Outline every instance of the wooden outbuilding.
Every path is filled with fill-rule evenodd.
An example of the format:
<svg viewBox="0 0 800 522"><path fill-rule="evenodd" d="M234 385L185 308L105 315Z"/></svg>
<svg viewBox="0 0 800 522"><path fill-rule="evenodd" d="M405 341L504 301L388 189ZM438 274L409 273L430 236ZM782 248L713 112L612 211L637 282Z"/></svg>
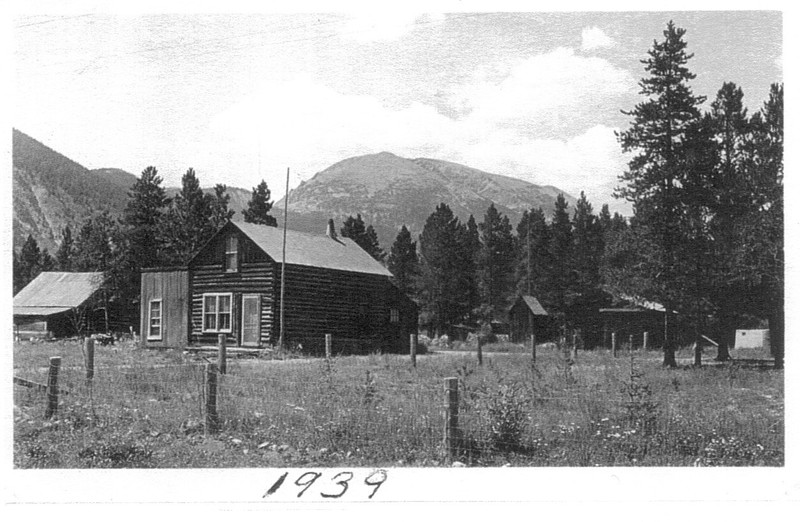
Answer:
<svg viewBox="0 0 800 522"><path fill-rule="evenodd" d="M639 299L627 298L616 307L600 308L599 311L603 327L603 342L606 347L611 347L611 334L616 331L618 344L627 343L630 336L634 336L634 343L637 348L641 346L644 332L648 332L648 339L649 347L654 348L661 346L664 340L665 310L661 304Z"/></svg>
<svg viewBox="0 0 800 522"><path fill-rule="evenodd" d="M142 274L142 341L147 346L215 345L220 334L225 334L229 346L258 348L277 344L280 331L280 310L283 245L283 229L263 225L229 222L180 270L147 271ZM417 331L417 306L391 282L391 273L350 239L337 237L331 222L327 234L318 235L286 230L284 313L284 343L311 353L320 353L324 350L325 334L333 335L335 352L408 351L409 334Z"/></svg>
<svg viewBox="0 0 800 522"><path fill-rule="evenodd" d="M18 338L39 337L63 337L96 332L107 332L109 328L106 304L101 290L104 279L102 272L42 272L14 296L13 307L15 334Z"/></svg>
<svg viewBox="0 0 800 522"><path fill-rule="evenodd" d="M550 339L555 335L556 328L552 319L544 308L534 296L526 295L520 295L515 301L509 310L510 341L517 343L526 342L532 334L536 334L537 342Z"/></svg>

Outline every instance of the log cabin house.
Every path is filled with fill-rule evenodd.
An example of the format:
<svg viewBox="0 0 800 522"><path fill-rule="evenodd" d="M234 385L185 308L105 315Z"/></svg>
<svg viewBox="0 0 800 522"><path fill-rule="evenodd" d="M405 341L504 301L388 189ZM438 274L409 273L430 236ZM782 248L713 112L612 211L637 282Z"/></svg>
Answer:
<svg viewBox="0 0 800 522"><path fill-rule="evenodd" d="M178 269L153 269L142 272L141 329L142 344L151 347L211 346L217 343L218 335L225 334L229 346L260 348L277 344L280 330L281 269L283 229L255 224L229 222L203 246L185 267ZM333 334L335 353L361 353L375 351L403 352L409 350L409 333L417 333L417 306L391 282L391 273L350 239L337 237L331 220L326 234L315 235L291 230L286 231L286 253L284 327L285 343L309 353L323 353L326 334Z"/></svg>

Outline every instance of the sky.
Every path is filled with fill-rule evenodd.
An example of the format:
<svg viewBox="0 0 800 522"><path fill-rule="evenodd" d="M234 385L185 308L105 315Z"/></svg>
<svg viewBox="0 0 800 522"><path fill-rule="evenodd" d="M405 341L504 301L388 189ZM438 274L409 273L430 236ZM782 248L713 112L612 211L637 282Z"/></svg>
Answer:
<svg viewBox="0 0 800 522"><path fill-rule="evenodd" d="M623 155L614 133L625 129L631 120L622 113L642 100L637 82L646 74L641 62L670 19L686 31L694 94L708 96L706 107L726 80L742 86L750 113L760 108L772 83L783 81L782 14L778 11L488 13L463 11L448 14L416 12L266 13L229 14L100 12L18 13L13 17L12 64L15 75L11 125L88 168L117 167L138 175L147 165L157 166L166 186L179 186L182 174L192 166L204 187L220 183L249 189L266 179L275 201L283 195L287 167L291 169L290 188L347 157L388 151L407 158L424 157L441 159L562 189L575 197L583 190L597 211L603 203L626 214L631 209L611 195L629 158Z"/></svg>

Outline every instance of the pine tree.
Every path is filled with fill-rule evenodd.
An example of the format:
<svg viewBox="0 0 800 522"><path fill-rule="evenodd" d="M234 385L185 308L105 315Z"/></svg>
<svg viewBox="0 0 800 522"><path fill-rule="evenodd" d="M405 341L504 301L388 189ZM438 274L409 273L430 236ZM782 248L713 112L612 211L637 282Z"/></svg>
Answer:
<svg viewBox="0 0 800 522"><path fill-rule="evenodd" d="M548 310L552 309L558 314L565 314L571 305L575 284L573 254L573 245L572 226L568 211L568 204L562 194L558 194L556 201L550 228L550 243L549 253L552 264L549 277L546 282L547 291L544 297L549 306Z"/></svg>
<svg viewBox="0 0 800 522"><path fill-rule="evenodd" d="M161 184L162 180L155 167L151 166L145 169L129 191L127 204L123 212L123 223L127 240L126 251L128 262L135 272L134 283L137 278L141 268L161 265L164 260L161 255L162 246L161 233L163 215L169 201Z"/></svg>
<svg viewBox="0 0 800 522"><path fill-rule="evenodd" d="M616 194L633 203L636 220L645 235L651 238L650 244L657 246L657 251L644 260L650 264L645 270L655 279L654 285L647 285L653 295L641 296L662 302L666 310L666 320L664 350L664 365L676 367L674 352L675 347L671 325L675 308L680 300L681 289L676 284L682 272L677 262L679 258L676 251L682 241L681 232L683 215L681 186L690 170L685 163L691 156L687 133L700 117L699 106L705 98L693 95L688 83L695 77L686 66L693 55L686 53L685 30L678 28L670 20L664 33L664 42L655 41L648 58L642 62L649 76L640 81L641 93L646 99L631 111L622 113L634 117L629 128L618 135L623 152L635 154L619 180L624 184Z"/></svg>
<svg viewBox="0 0 800 522"><path fill-rule="evenodd" d="M415 291L415 281L419 273L419 261L417 253L417 243L413 241L409 230L403 224L391 248L388 258L387 267L394 276L394 280L400 290L407 295L414 295Z"/></svg>
<svg viewBox="0 0 800 522"><path fill-rule="evenodd" d="M550 241L549 230L544 213L540 208L533 208L529 211L525 211L517 227L517 292L521 295L531 295L543 300L543 294L545 290L545 282L552 268L549 255Z"/></svg>
<svg viewBox="0 0 800 522"><path fill-rule="evenodd" d="M72 235L71 228L67 224L62 231L62 240L55 256L55 263L59 270L62 271L68 272L72 271L72 258L74 254L74 241Z"/></svg>
<svg viewBox="0 0 800 522"><path fill-rule="evenodd" d="M508 218L496 210L492 203L487 210L483 221L479 226L481 245L478 260L479 287L481 294L481 299L486 308L486 319L499 319L505 311L506 305L512 289L512 282L514 259L514 241L511 225Z"/></svg>
<svg viewBox="0 0 800 522"><path fill-rule="evenodd" d="M783 367L784 351L784 285L785 256L784 252L783 125L783 84L772 84L769 97L760 111L753 116L750 123L752 127L751 150L745 168L752 198L749 212L740 220L738 228L737 247L734 253L733 276L740 282L747 285L750 311L766 317L769 323L771 344L777 367Z"/></svg>
<svg viewBox="0 0 800 522"><path fill-rule="evenodd" d="M419 239L421 270L419 285L423 316L422 321L431 325L437 335L447 332L448 327L464 320L469 315L469 287L468 274L469 260L463 255L467 232L466 227L462 225L445 203L441 203L427 219Z"/></svg>
<svg viewBox="0 0 800 522"><path fill-rule="evenodd" d="M245 223L252 223L270 226L277 227L277 221L275 217L269 214L274 203L270 201L271 193L266 183L263 179L258 186L253 188L251 200L248 203L248 208L243 211L243 215Z"/></svg>
<svg viewBox="0 0 800 522"><path fill-rule="evenodd" d="M364 221L361 215L358 213L356 217L350 216L346 219L340 231L342 236L351 239L375 259L382 263L386 256L378 241L377 235L372 225L366 226Z"/></svg>
<svg viewBox="0 0 800 522"><path fill-rule="evenodd" d="M212 221L211 199L204 194L194 170L189 168L182 178L182 189L173 199L167 211L167 216L162 223L162 234L167 254L165 264L185 265L196 252L213 234L216 230Z"/></svg>
<svg viewBox="0 0 800 522"><path fill-rule="evenodd" d="M466 224L461 247L463 259L465 266L464 281L467 305L467 314L466 323L473 325L476 323L475 318L479 313L481 302L479 287L479 267L481 252L481 247L479 227L471 213Z"/></svg>
<svg viewBox="0 0 800 522"><path fill-rule="evenodd" d="M212 226L215 231L219 230L230 220L236 212L228 208L230 196L227 192L227 187L223 184L216 184L214 188L214 195L206 194L211 211L210 221Z"/></svg>
<svg viewBox="0 0 800 522"><path fill-rule="evenodd" d="M91 272L107 272L115 268L117 260L116 245L118 241L119 227L107 211L90 216L86 219L79 230L75 242L75 252L72 262L72 266L76 271Z"/></svg>
<svg viewBox="0 0 800 522"><path fill-rule="evenodd" d="M21 250L19 258L19 275L18 277L22 288L29 283L41 272L41 252L36 240L29 234Z"/></svg>

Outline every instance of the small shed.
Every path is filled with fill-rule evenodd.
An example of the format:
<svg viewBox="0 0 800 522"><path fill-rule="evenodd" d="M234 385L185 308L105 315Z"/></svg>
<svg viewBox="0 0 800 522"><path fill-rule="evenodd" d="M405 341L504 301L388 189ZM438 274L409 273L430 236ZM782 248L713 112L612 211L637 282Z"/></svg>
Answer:
<svg viewBox="0 0 800 522"><path fill-rule="evenodd" d="M534 296L526 295L519 295L509 310L510 341L518 343L528 341L531 334L535 334L537 341L551 338L554 330L552 319L544 308Z"/></svg>
<svg viewBox="0 0 800 522"><path fill-rule="evenodd" d="M628 342L629 337L633 334L635 346L640 346L643 341L643 333L648 331L648 341L650 348L663 345L665 318L666 313L664 306L658 303L635 298L625 298L624 302L616 307L599 309L603 327L603 341L605 346L611 346L611 334L616 331L618 346Z"/></svg>
<svg viewBox="0 0 800 522"><path fill-rule="evenodd" d="M140 316L141 345L156 348L172 347L177 348L184 348L188 345L189 292L189 285L188 268L150 269L142 270L141 281L141 295L142 311ZM166 329L165 325L169 323L170 327Z"/></svg>
<svg viewBox="0 0 800 522"><path fill-rule="evenodd" d="M15 333L18 337L60 337L100 331L108 331L108 317L101 290L104 279L101 272L42 272L13 298L13 306Z"/></svg>

